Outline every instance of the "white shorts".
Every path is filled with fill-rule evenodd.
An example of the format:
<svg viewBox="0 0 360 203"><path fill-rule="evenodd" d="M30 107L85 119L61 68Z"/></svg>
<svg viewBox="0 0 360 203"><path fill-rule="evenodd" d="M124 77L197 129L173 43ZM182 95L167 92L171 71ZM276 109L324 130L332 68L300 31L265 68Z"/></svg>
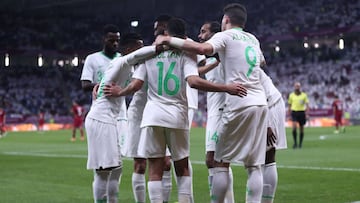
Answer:
<svg viewBox="0 0 360 203"><path fill-rule="evenodd" d="M206 152L213 151L215 151L216 145L217 141L218 143L219 137L218 133L220 122L221 124L221 115L216 115L218 116L214 116L208 117L206 127L206 139L205 144Z"/></svg>
<svg viewBox="0 0 360 203"><path fill-rule="evenodd" d="M88 152L87 169L99 169L100 167L105 168L121 166L122 165L120 144L119 142L116 125L101 122L88 117L86 117L85 126L87 134Z"/></svg>
<svg viewBox="0 0 360 203"><path fill-rule="evenodd" d="M141 157L138 153L138 146L140 141L141 129L140 127L144 109L145 106L133 106L131 104L128 110L128 137L126 143L126 149L127 147L126 155L127 157L136 158L143 158L145 157Z"/></svg>
<svg viewBox="0 0 360 203"><path fill-rule="evenodd" d="M282 98L280 100L270 107L269 106L268 121L268 125L272 130L277 139L276 143L275 144L276 149L286 149L287 147L286 132L285 127L286 115L285 104Z"/></svg>
<svg viewBox="0 0 360 203"><path fill-rule="evenodd" d="M122 156L126 156L127 152L127 145L126 145L128 138L128 123L127 119L124 119L122 118L117 120L117 127L119 139L119 142L121 150L121 154Z"/></svg>
<svg viewBox="0 0 360 203"><path fill-rule="evenodd" d="M171 153L172 160L176 161L180 160L189 156L189 130L169 128L156 126L150 126L141 128L141 136L138 150L138 154L142 157L149 158L158 158L166 156L166 146L168 146Z"/></svg>
<svg viewBox="0 0 360 203"><path fill-rule="evenodd" d="M215 155L215 160L219 162L228 162L243 163L245 167L262 165L265 161L266 145L267 119L268 106L249 106L237 111L229 112L224 112L221 121L219 129L219 141L216 146Z"/></svg>

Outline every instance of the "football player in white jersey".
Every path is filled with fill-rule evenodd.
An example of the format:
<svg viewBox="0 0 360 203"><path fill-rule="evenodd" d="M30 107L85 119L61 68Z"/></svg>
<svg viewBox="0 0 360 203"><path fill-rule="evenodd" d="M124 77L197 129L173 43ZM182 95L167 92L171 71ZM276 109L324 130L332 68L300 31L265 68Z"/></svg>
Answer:
<svg viewBox="0 0 360 203"><path fill-rule="evenodd" d="M120 35L119 29L117 26L109 24L104 26L103 31L103 47L102 51L96 52L87 56L85 60L84 66L82 71L81 80L82 87L84 91L92 91L94 86L100 82L102 78L104 72L108 67L110 62L115 58L119 57L121 55L117 52L118 50Z"/></svg>
<svg viewBox="0 0 360 203"><path fill-rule="evenodd" d="M243 5L236 3L232 3L225 6L222 21L222 32L216 33L211 39L204 43L193 42L173 37L165 36L159 36L156 40L156 44L168 44L175 47L198 54L212 55L218 52L224 73L225 83L238 82L242 83L246 88L248 92L247 96L243 98L236 97L231 95L226 95L224 108L219 129L219 139L216 145L215 156L215 163L212 192L212 202L223 202L229 183L229 168L230 162L237 162L243 163L248 172L246 195L246 202L260 202L262 194L263 182L261 167L265 162L266 142L267 116L268 110L265 92L260 82L260 59L262 54L259 41L251 34L242 30L245 26L247 15L246 9Z"/></svg>
<svg viewBox="0 0 360 203"><path fill-rule="evenodd" d="M263 172L263 184L262 203L272 203L274 200L278 179L277 169L275 159L275 154L276 150L281 149L286 149L287 145L285 127L286 113L285 104L281 94L277 88L274 85L270 77L262 70L260 72L260 79L262 84L264 88L267 99L269 111L268 116L267 141L267 148L266 153L265 164L262 168ZM265 59L264 62L265 65Z"/></svg>
<svg viewBox="0 0 360 203"><path fill-rule="evenodd" d="M206 148L206 164L208 168L209 174L208 180L210 192L211 192L212 182L214 171L214 154L216 143L218 139L218 126L220 122L221 116L222 111L224 107L225 97L225 93L207 92L207 115L206 136L206 140L205 144ZM205 69L199 68L199 74L201 75L205 74L206 80L216 83L224 83L224 78L223 73L218 60L217 56L208 56L206 60L206 64L209 68ZM200 30L198 37L201 43L205 42L211 38L214 34L221 31L221 26L218 22L215 21L211 22L205 22L202 26ZM233 179L231 167L229 167L229 176L230 180L228 189L225 198L224 203L234 203L233 184Z"/></svg>
<svg viewBox="0 0 360 203"><path fill-rule="evenodd" d="M106 69L108 68L111 61L116 58L122 56L118 52L120 38L120 34L119 29L117 26L110 24L104 26L103 31L103 49L100 51L91 54L86 57L80 80L81 80L82 89L85 91L92 91L94 86L100 82ZM126 128L127 124L126 104L124 103L120 108L119 115L117 119L118 121L117 125L118 129L122 129ZM124 144L126 135L123 133L127 131L122 130L119 134L122 146Z"/></svg>
<svg viewBox="0 0 360 203"><path fill-rule="evenodd" d="M115 97L103 91L106 85L117 85L123 88L132 70L132 66L143 60L156 54L163 50L161 46L150 46L141 48L143 45L142 41L137 39L133 34L128 34L121 39L120 46L125 46L121 49L127 50L128 55L116 59L112 61L103 76L98 88L96 98L93 102L85 121L85 127L87 131L88 143L88 154L87 169L95 170L93 184L94 202L104 201L109 202L118 202L118 187L122 169L121 152L118 134L119 133L116 126L117 120L121 106L125 99L124 97Z"/></svg>
<svg viewBox="0 0 360 203"><path fill-rule="evenodd" d="M162 176L162 170L166 148L168 145L170 150L174 164L177 177L178 191L178 203L189 203L191 200L191 179L189 175L188 159L189 153L189 135L188 110L186 91L186 80L191 87L207 91L222 91L241 96L246 96L246 90L239 83L234 83L226 85L211 83L199 77L195 61L184 53L178 50L169 50L147 61L135 71L133 78L136 78L125 88L119 94L124 95L140 89L145 79L148 83L148 100L145 107L142 122L142 129L139 147L139 154L143 154L149 160L149 177L148 188L150 199L152 203L163 203L162 186L161 182ZM184 22L180 19L173 18L169 21L167 31L169 35L185 38L185 27Z"/></svg>

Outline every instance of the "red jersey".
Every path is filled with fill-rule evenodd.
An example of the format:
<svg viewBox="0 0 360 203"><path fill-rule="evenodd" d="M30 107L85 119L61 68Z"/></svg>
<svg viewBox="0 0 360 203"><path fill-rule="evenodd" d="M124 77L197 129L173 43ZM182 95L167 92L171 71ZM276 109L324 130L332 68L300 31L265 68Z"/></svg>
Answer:
<svg viewBox="0 0 360 203"><path fill-rule="evenodd" d="M5 111L2 109L0 109L0 125L4 125L5 123Z"/></svg>
<svg viewBox="0 0 360 203"><path fill-rule="evenodd" d="M74 117L75 118L82 118L82 117L84 113L84 108L78 105L73 105L72 110Z"/></svg>
<svg viewBox="0 0 360 203"><path fill-rule="evenodd" d="M334 112L334 114L342 114L343 110L343 106L342 102L338 99L335 99L332 105Z"/></svg>
<svg viewBox="0 0 360 203"><path fill-rule="evenodd" d="M38 121L39 125L43 125L45 122L45 113L41 112L40 112L38 116Z"/></svg>

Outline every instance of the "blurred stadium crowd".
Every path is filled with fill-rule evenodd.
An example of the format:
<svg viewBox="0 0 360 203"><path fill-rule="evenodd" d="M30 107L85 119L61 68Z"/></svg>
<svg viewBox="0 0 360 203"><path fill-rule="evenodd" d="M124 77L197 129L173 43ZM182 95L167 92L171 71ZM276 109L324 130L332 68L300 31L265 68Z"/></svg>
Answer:
<svg viewBox="0 0 360 203"><path fill-rule="evenodd" d="M356 0L297 0L293 1L281 0L255 1L242 1L248 9L249 20L245 29L253 33L260 39L268 65L267 70L286 101L295 81L301 81L303 90L308 93L311 109L329 109L336 94L344 101L346 109L353 118L360 119L360 50L359 45L360 19L360 2ZM144 38L145 44L150 44L153 40L153 21L158 14L165 13L184 18L188 25L188 35L196 41L200 27L205 20L221 20L221 8L230 1L207 0L199 2L201 6L194 6L190 0L179 2L167 1L108 1L75 1L71 4L55 5L50 3L30 6L23 2L15 9L2 8L0 16L0 54L9 53L21 61L21 57L36 56L40 53L51 53L51 58L71 56L75 53L83 60L86 54L101 50L101 28L108 23L116 24L125 32L139 32ZM56 62L48 62L45 68L38 68L35 63L18 63L0 69L0 103L14 122L36 122L36 116L41 109L58 122L67 122L70 114L71 101L76 100L88 109L91 101L90 96L81 90L80 79L82 64L77 67L64 66L60 68ZM200 113L195 118L199 124L206 118L206 94L201 92L199 98ZM339 38L345 39L345 49L339 49L338 42ZM138 27L130 26L131 19L140 22ZM304 43L310 43L306 49ZM314 48L314 42L319 43ZM275 52L275 46L280 48Z"/></svg>

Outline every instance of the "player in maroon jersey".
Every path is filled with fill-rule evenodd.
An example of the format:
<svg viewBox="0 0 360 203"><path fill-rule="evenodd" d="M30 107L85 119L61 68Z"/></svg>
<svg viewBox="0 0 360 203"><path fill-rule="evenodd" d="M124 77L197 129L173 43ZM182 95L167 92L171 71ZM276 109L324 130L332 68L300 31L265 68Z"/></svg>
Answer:
<svg viewBox="0 0 360 203"><path fill-rule="evenodd" d="M76 129L79 129L80 131L80 140L84 140L85 139L84 136L83 124L84 112L84 108L81 106L75 101L73 101L72 111L73 117L74 115L73 124L73 128L71 141L76 141Z"/></svg>
<svg viewBox="0 0 360 203"><path fill-rule="evenodd" d="M337 95L336 95L332 105L333 112L335 121L335 124L336 130L333 132L337 134L339 133L339 129L341 126L341 129L344 133L345 129L345 127L344 127L342 122L343 110L343 104L342 102Z"/></svg>
<svg viewBox="0 0 360 203"><path fill-rule="evenodd" d="M38 131L42 131L44 130L45 118L45 113L41 108L38 115Z"/></svg>
<svg viewBox="0 0 360 203"><path fill-rule="evenodd" d="M5 130L5 126L6 114L3 108L1 106L0 108L0 137L1 137L5 136L6 132Z"/></svg>

